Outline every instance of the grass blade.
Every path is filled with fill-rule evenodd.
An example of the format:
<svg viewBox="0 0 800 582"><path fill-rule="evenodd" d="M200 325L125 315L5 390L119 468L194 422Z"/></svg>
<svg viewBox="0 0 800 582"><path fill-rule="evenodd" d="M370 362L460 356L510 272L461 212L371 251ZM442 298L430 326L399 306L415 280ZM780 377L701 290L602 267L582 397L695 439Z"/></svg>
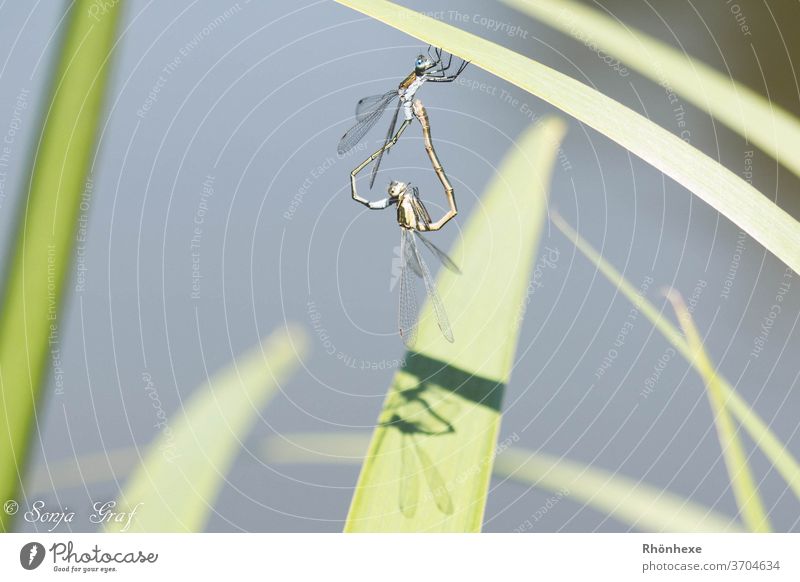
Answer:
<svg viewBox="0 0 800 582"><path fill-rule="evenodd" d="M669 90L673 91L720 121L800 176L800 132L800 120L768 99L720 72L661 41L616 20L591 6L568 0L503 0L507 5L608 54L627 66Z"/></svg>
<svg viewBox="0 0 800 582"><path fill-rule="evenodd" d="M758 415L721 374L717 376L718 386L723 394L725 405L759 447L791 489L800 501L800 465L788 449ZM664 317L658 309L638 292L636 288L617 270L607 261L557 213L551 212L552 222L598 269L611 283L649 319L654 326L689 363L696 366L693 352L678 329Z"/></svg>
<svg viewBox="0 0 800 582"><path fill-rule="evenodd" d="M425 42L438 46L539 97L591 127L668 175L736 224L796 272L800 272L800 223L735 174L676 136L614 100L570 77L489 41L434 19L384 0L336 0L341 4L357 10Z"/></svg>
<svg viewBox="0 0 800 582"><path fill-rule="evenodd" d="M515 447L498 456L495 463L495 475L503 476L563 495L576 502L581 502L594 509L642 531L671 532L721 532L742 531L735 519L721 514L669 492L614 473L542 453L524 450Z"/></svg>
<svg viewBox="0 0 800 582"><path fill-rule="evenodd" d="M149 447L141 463L133 472L120 497L117 507L119 511L130 511L139 504L131 531L152 532L192 532L201 531L213 508L213 504L250 428L258 418L259 413L298 364L306 350L307 338L300 328L275 331L264 343L239 358L227 368L219 372L193 394L172 426L171 433L164 432ZM126 523L108 523L105 531L122 531Z"/></svg>
<svg viewBox="0 0 800 582"><path fill-rule="evenodd" d="M743 531L735 519L671 493L614 473L553 456L512 446L494 459L494 477L507 478L562 495L574 502L580 502L591 508L642 531L669 532L730 532ZM369 439L368 434L354 433L297 433L271 437L266 440L264 450L265 459L270 463L343 464L358 464L367 450Z"/></svg>
<svg viewBox="0 0 800 582"><path fill-rule="evenodd" d="M550 177L566 124L558 118L548 118L524 134L514 151L508 155L482 200L481 211L472 214L455 253L464 275L442 269L437 286L449 312L456 343L450 344L438 329L431 305L427 304L420 318L416 352L408 355L406 367L396 373L363 467L347 520L345 531L427 531L472 532L480 529L490 477L492 457L499 427L502 395L511 370L518 336L519 316L545 216ZM400 489L410 480L408 473L412 472L420 492L413 517L399 510L401 490L404 500L415 494ZM413 454L415 462L403 462Z"/></svg>
<svg viewBox="0 0 800 582"><path fill-rule="evenodd" d="M114 44L117 19L122 3L111 2L100 19L91 10L92 0L82 0L73 3L52 86L52 96L43 121L41 137L32 165L32 173L24 206L21 210L16 237L4 290L0 329L0 500L15 499L28 450L31 432L36 421L36 409L49 367L51 351L60 349L58 316L73 253L77 215L103 109L109 59ZM0 531L9 531L11 517L0 511Z"/></svg>
<svg viewBox="0 0 800 582"><path fill-rule="evenodd" d="M686 337L688 346L693 354L693 363L706 385L708 397L731 486L738 505L740 514L751 532L770 532L770 525L754 480L749 468L746 455L737 435L737 430L726 408L718 374L706 352L701 337L681 296L676 290L670 290L667 295L674 309Z"/></svg>

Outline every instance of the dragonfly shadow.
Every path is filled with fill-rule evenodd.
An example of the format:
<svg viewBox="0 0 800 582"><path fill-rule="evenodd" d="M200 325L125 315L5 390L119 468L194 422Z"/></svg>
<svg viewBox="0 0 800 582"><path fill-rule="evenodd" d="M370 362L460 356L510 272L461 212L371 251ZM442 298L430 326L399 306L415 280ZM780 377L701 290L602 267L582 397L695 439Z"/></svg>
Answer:
<svg viewBox="0 0 800 582"><path fill-rule="evenodd" d="M405 371L421 379L419 387L424 394L425 387L435 386L457 395L467 400L488 408L496 412L500 411L505 388L505 383L483 377L422 354L409 351Z"/></svg>
<svg viewBox="0 0 800 582"><path fill-rule="evenodd" d="M458 433L457 420L463 413L463 406L470 402L499 412L505 387L504 383L481 377L422 354L409 351L405 372L417 381L394 391L388 404L382 427L400 432L399 495L398 506L401 513L407 518L413 518L420 501L419 491L423 482L427 488L426 498L432 500L441 513L449 516L455 511L448 482L430 456L431 444L430 440Z"/></svg>

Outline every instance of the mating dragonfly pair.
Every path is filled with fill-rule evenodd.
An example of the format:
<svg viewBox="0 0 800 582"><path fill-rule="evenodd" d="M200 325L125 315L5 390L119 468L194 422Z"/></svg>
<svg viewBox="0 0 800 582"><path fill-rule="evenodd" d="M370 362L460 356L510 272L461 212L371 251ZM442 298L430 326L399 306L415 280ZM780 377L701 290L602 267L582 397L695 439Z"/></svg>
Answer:
<svg viewBox="0 0 800 582"><path fill-rule="evenodd" d="M398 325L401 336L409 348L414 346L417 330L417 304L412 273L423 280L427 294L434 308L438 324L445 338L452 343L454 339L447 315L428 268L416 243L417 238L451 271L460 273L458 267L447 255L420 233L439 230L457 214L454 192L435 151L431 137L429 117L421 101L414 96L425 82L454 82L469 63L462 60L453 72L453 56L449 55L446 63L441 49L429 47L426 55L418 55L414 69L397 88L382 94L366 97L358 101L356 108L356 123L341 137L337 151L343 155L361 141L392 103L397 102L383 145L351 172L351 191L353 199L371 209L384 209L392 205L397 205L397 221L401 229L401 268ZM424 147L436 174L443 187L449 208L439 220L433 221L419 194L419 190L409 182L391 181L388 190L388 198L371 202L357 193L356 176L370 164L374 163L370 179L370 189L373 186L383 155L391 149L415 118L419 121L423 135ZM405 119L395 133L401 108Z"/></svg>

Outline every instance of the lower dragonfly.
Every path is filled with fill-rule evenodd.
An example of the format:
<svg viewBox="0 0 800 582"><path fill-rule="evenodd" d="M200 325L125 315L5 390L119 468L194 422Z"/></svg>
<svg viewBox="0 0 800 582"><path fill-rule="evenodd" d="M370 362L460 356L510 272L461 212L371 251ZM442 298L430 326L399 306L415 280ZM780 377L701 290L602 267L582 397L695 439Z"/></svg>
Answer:
<svg viewBox="0 0 800 582"><path fill-rule="evenodd" d="M416 340L418 315L412 273L423 279L427 294L436 314L438 326L446 339L453 343L454 338L447 314L427 266L416 243L418 238L451 272L461 274L460 270L451 258L420 233L439 230L457 214L454 191L439 161L431 140L430 127L426 111L420 100L415 99L412 110L422 126L425 148L437 175L444 188L450 209L438 220L433 221L421 198L417 187L405 182L393 181L389 184L387 198L371 203L357 193L355 174L351 179L352 198L371 209L384 209L393 204L397 204L397 221L401 229L401 268L398 325L401 336L407 347L412 348ZM359 172L367 164L363 164L358 168Z"/></svg>
<svg viewBox="0 0 800 582"><path fill-rule="evenodd" d="M366 97L359 100L356 107L356 122L341 138L338 145L338 154L343 154L352 149L369 131L381 117L386 109L398 98L398 101L383 146L373 154L362 166L376 160L370 179L370 189L372 188L384 153L394 145L413 119L412 106L417 90L427 81L434 82L454 82L466 67L468 62L462 60L453 74L448 74L452 67L453 56L450 54L445 64L442 49L429 46L427 56L421 54L416 58L414 70L402 81L398 87L385 93ZM404 113L404 120L397 132L395 130L401 107Z"/></svg>

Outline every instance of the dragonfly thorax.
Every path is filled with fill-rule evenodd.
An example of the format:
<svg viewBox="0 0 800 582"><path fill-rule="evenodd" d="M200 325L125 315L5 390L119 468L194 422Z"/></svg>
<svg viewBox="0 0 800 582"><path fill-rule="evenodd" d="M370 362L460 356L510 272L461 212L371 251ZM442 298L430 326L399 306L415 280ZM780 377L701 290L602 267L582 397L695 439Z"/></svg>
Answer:
<svg viewBox="0 0 800 582"><path fill-rule="evenodd" d="M392 181L389 186L388 192L391 201L397 204L397 223L403 228L414 230L427 230L431 220L429 213L417 193L417 189L404 182Z"/></svg>

